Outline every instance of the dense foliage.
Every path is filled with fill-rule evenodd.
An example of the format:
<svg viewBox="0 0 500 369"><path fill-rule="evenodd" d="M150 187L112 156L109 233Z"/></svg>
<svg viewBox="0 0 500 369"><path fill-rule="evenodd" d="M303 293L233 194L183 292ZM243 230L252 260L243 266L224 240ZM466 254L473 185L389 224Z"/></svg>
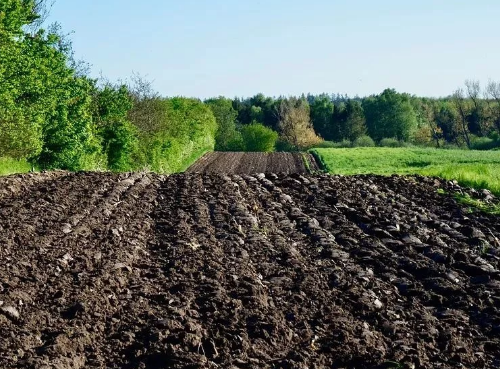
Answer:
<svg viewBox="0 0 500 369"><path fill-rule="evenodd" d="M244 151L253 152L270 152L274 151L275 147L278 137L278 133L267 127L259 123L254 123L242 127L241 131L243 142L243 147Z"/></svg>
<svg viewBox="0 0 500 369"><path fill-rule="evenodd" d="M215 150L220 151L238 151L243 149L243 141L241 134L237 129L236 121L238 114L234 108L231 100L223 97L215 98L204 101L211 109L215 117L217 124L217 129L215 139Z"/></svg>
<svg viewBox="0 0 500 369"><path fill-rule="evenodd" d="M73 170L106 169L121 171L149 168L162 172L171 172L181 170L205 151L213 150L216 127L213 112L199 100L180 98L166 99L136 92L143 91L144 84L136 83L129 87L125 85L103 84L84 75L72 58L71 43L53 26L49 32L42 29L28 32L39 18L38 12L43 1L23 0L5 0L0 3L0 157L27 160L40 168L57 168Z"/></svg>
<svg viewBox="0 0 500 369"><path fill-rule="evenodd" d="M181 171L207 151L213 151L215 143L215 135L217 127L215 119L211 110L199 100L182 98L174 98L170 99L157 99L155 110L159 118L154 124L147 128L143 127L139 134L142 144L140 150L140 161L142 165L157 172L168 173Z"/></svg>

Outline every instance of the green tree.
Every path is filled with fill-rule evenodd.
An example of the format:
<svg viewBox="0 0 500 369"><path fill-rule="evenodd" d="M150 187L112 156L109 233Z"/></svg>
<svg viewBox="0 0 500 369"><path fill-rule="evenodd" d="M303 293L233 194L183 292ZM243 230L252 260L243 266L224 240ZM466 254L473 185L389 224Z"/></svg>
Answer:
<svg viewBox="0 0 500 369"><path fill-rule="evenodd" d="M494 126L500 135L500 82L490 81L487 86L486 91L487 96L491 102L492 120Z"/></svg>
<svg viewBox="0 0 500 369"><path fill-rule="evenodd" d="M352 99L348 99L344 106L344 112L340 130L342 134L342 139L348 139L352 141L356 140L359 137L366 135L367 128L366 127L366 122L363 109L361 103Z"/></svg>
<svg viewBox="0 0 500 369"><path fill-rule="evenodd" d="M321 138L317 136L313 128L310 118L310 114L309 105L306 99L290 98L280 100L276 108L276 113L278 117L281 139L287 144L296 149L302 149L310 147L321 142Z"/></svg>
<svg viewBox="0 0 500 369"><path fill-rule="evenodd" d="M462 88L458 88L452 95L452 100L457 112L459 113L460 130L460 134L461 134L464 141L469 149L471 148L470 131L469 132L468 113L469 115L468 105Z"/></svg>
<svg viewBox="0 0 500 369"><path fill-rule="evenodd" d="M33 34L24 33L23 28L34 22L39 17L36 13L37 4L33 1L7 0L0 3L0 95L3 107L0 111L0 140L3 144L0 154L19 158L23 157L34 161L38 160L41 165L48 168L80 169L87 168L99 160L96 154L96 144L90 112L90 82L82 77L77 77L73 69L68 66L71 53L71 44L55 33L48 33L41 29Z"/></svg>
<svg viewBox="0 0 500 369"><path fill-rule="evenodd" d="M235 151L241 148L241 134L237 131L236 126L237 112L233 107L232 100L222 97L214 98L204 101L209 106L213 113L217 123L217 131L215 137L215 150L220 151Z"/></svg>
<svg viewBox="0 0 500 369"><path fill-rule="evenodd" d="M383 138L395 138L399 140L408 141L411 137L417 126L417 120L415 112L410 102L408 95L398 93L393 89L386 89L382 94L368 98L363 101L363 106L366 118L367 129L370 136L377 141Z"/></svg>
<svg viewBox="0 0 500 369"><path fill-rule="evenodd" d="M467 118L468 122L468 128L471 133L479 136L483 136L486 131L486 127L485 125L486 121L485 116L485 105L480 96L481 92L480 81L466 80L465 84L466 88L467 96L472 104L471 104L469 113Z"/></svg>
<svg viewBox="0 0 500 369"><path fill-rule="evenodd" d="M242 126L241 130L241 134L243 139L244 150L250 152L270 152L274 151L277 139L278 139L278 133L267 127L259 123L255 122L254 123L247 125Z"/></svg>
<svg viewBox="0 0 500 369"><path fill-rule="evenodd" d="M125 85L117 86L108 83L102 88L95 88L93 94L93 121L97 129L97 134L101 141L102 152L106 157L108 169L119 171L129 171L136 168L137 162L138 140L138 133L136 127L129 122L128 117L128 113L132 107L132 99L129 90Z"/></svg>
<svg viewBox="0 0 500 369"><path fill-rule="evenodd" d="M437 127L441 130L443 138L449 143L453 143L459 146L462 144L462 135L459 120L460 122L459 114L454 106L451 102L441 101L436 108L435 118Z"/></svg>
<svg viewBox="0 0 500 369"><path fill-rule="evenodd" d="M334 110L334 104L330 99L328 95L324 94L312 100L311 98L312 102L310 105L310 116L313 127L316 133L326 140L332 140L331 128L332 118Z"/></svg>
<svg viewBox="0 0 500 369"><path fill-rule="evenodd" d="M357 138L366 135L366 126L363 108L360 102L349 98L347 101L338 103L335 106L330 125L329 139L338 142L344 140L348 140L353 141Z"/></svg>
<svg viewBox="0 0 500 369"><path fill-rule="evenodd" d="M97 168L106 169L106 161L102 152L96 128L92 120L92 97L93 83L86 78L80 77L74 77L58 88L58 100L51 116L47 118L43 126L43 147L38 159L38 164L45 168L58 168L70 170L88 170Z"/></svg>
<svg viewBox="0 0 500 369"><path fill-rule="evenodd" d="M147 115L134 113L132 121L139 131L139 147L142 164L159 173L174 173L182 170L206 151L212 151L215 146L215 136L217 129L217 125L214 115L208 105L204 104L199 100L178 97L167 99L146 96L143 101L154 108L153 114Z"/></svg>

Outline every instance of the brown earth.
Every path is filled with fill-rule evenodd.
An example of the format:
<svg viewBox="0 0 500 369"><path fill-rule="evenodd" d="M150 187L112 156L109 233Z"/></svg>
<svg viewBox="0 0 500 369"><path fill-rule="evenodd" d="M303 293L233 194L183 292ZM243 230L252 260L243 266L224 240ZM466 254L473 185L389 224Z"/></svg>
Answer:
<svg viewBox="0 0 500 369"><path fill-rule="evenodd" d="M470 211L455 202L451 195L439 195L436 190L465 191L453 183L422 177L339 176L290 174L242 175L186 174L163 177L149 174L53 173L0 177L0 368L346 368L500 368L500 218Z"/></svg>
<svg viewBox="0 0 500 369"><path fill-rule="evenodd" d="M312 155L307 153L299 153L279 152L267 153L257 152L253 153L235 152L211 152L206 154L191 166L186 172L189 173L248 174L257 173L314 173L319 171L319 167Z"/></svg>

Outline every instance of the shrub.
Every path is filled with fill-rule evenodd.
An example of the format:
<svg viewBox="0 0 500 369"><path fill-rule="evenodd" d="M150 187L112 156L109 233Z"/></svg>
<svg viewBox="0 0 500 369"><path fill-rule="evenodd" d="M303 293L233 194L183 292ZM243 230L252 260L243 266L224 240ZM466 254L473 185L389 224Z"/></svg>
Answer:
<svg viewBox="0 0 500 369"><path fill-rule="evenodd" d="M245 150L245 146L241 132L237 131L235 131L230 139L226 142L224 151L233 151L231 152L239 151L243 151Z"/></svg>
<svg viewBox="0 0 500 369"><path fill-rule="evenodd" d="M213 113L217 123L217 130L215 138L215 151L238 151L242 149L242 141L241 134L237 131L236 126L237 111L233 108L231 100L223 97L213 98L205 101L205 104L209 106Z"/></svg>
<svg viewBox="0 0 500 369"><path fill-rule="evenodd" d="M137 154L138 146L137 129L130 123L126 121L119 121L112 124L107 125L101 130L100 134L102 138L103 151L107 158L107 168L114 171L129 171L137 169L137 161L134 160L134 156Z"/></svg>
<svg viewBox="0 0 500 369"><path fill-rule="evenodd" d="M70 84L66 90L60 92L60 101L57 105L52 116L44 122L43 129L44 141L42 151L38 159L39 165L43 168L51 169L56 168L70 170L86 170L105 169L106 160L102 152L100 142L95 125L94 126L91 113L92 105L92 98L91 93L93 86L87 78L77 78Z"/></svg>
<svg viewBox="0 0 500 369"><path fill-rule="evenodd" d="M365 135L363 135L354 140L353 144L351 145L354 147L375 147L375 143L373 139L369 136Z"/></svg>
<svg viewBox="0 0 500 369"><path fill-rule="evenodd" d="M474 135L470 136L471 145L471 149L476 150L489 150L494 149L498 147L500 147L500 141L495 139L495 138L494 134L489 137L478 137Z"/></svg>
<svg viewBox="0 0 500 369"><path fill-rule="evenodd" d="M394 138L384 138L379 142L379 146L384 147L391 147L396 148L394 147L399 147L403 146L402 142L401 142Z"/></svg>
<svg viewBox="0 0 500 369"><path fill-rule="evenodd" d="M436 141L435 143L433 132L430 126L428 125L424 125L418 128L417 128L413 135L411 142L419 146L436 146Z"/></svg>
<svg viewBox="0 0 500 369"><path fill-rule="evenodd" d="M343 140L338 142L330 141L324 141L317 144L310 148L347 148L352 147L352 143L349 139L345 139Z"/></svg>
<svg viewBox="0 0 500 369"><path fill-rule="evenodd" d="M241 133L244 145L245 151L254 152L270 152L274 151L278 137L278 133L267 127L259 123L252 123L252 124L243 126L241 129Z"/></svg>
<svg viewBox="0 0 500 369"><path fill-rule="evenodd" d="M143 109L130 115L134 124L139 128L139 151L140 165L160 173L172 173L182 171L205 152L213 150L215 145L215 134L217 127L214 115L208 106L196 99L178 98L162 99L158 98L143 100L153 108L153 113L149 114L147 110ZM145 119L149 117L154 119Z"/></svg>
<svg viewBox="0 0 500 369"><path fill-rule="evenodd" d="M275 150L279 152L294 152L298 151L298 148L294 146L287 141L280 137L279 137L277 141L275 146Z"/></svg>
<svg viewBox="0 0 500 369"><path fill-rule="evenodd" d="M132 106L131 97L127 86L115 86L108 84L101 89L96 88L93 94L93 119L94 123L97 127L97 132L101 142L102 152L106 157L108 169L116 171L129 171L137 168L137 163L136 156L138 148L138 133L136 127L129 122L127 116Z"/></svg>

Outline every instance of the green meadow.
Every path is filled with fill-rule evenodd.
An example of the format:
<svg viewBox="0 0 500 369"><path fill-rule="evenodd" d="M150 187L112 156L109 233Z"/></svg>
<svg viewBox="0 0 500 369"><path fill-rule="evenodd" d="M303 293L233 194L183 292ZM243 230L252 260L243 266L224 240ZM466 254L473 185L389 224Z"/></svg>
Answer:
<svg viewBox="0 0 500 369"><path fill-rule="evenodd" d="M377 174L384 175L399 174L403 175L416 174L441 177L450 180L457 180L460 185L481 189L487 189L500 196L500 151L450 150L426 148L387 148L383 147L377 148L365 148L313 149L311 150L322 163L328 173L349 175L358 174Z"/></svg>

